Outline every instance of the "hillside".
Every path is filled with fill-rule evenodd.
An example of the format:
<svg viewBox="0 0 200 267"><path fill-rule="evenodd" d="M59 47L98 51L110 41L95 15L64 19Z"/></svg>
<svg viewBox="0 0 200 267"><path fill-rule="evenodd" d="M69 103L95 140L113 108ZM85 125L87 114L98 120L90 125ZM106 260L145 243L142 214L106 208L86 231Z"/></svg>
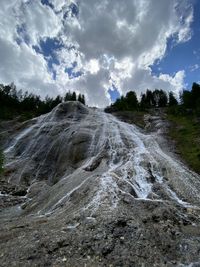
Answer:
<svg viewBox="0 0 200 267"><path fill-rule="evenodd" d="M158 116L153 118L152 132L146 133L135 126L119 120L111 114L107 114L100 110L87 107L78 102L66 102L60 104L49 113L28 121L10 133L10 138L4 138L4 153L5 157L4 174L1 180L4 190L1 194L3 208L0 214L1 240L1 266L152 266L176 266L193 264L199 260L199 232L200 176L190 171L173 153L168 153L166 142L163 136L161 121ZM15 247L15 254L10 248Z"/></svg>

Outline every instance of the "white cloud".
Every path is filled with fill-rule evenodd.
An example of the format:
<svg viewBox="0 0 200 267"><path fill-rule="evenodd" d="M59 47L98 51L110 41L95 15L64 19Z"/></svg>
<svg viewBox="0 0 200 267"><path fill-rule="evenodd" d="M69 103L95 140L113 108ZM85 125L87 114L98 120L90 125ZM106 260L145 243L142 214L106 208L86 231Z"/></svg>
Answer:
<svg viewBox="0 0 200 267"><path fill-rule="evenodd" d="M184 88L185 88L184 77L185 77L185 73L184 71L180 71L171 76L167 74L161 74L158 76L153 75L150 68L146 69L139 69L135 66L132 73L131 78L123 80L119 86L122 93L126 94L125 93L131 90L135 90L136 91L138 96L146 89L154 90L155 88L159 89L163 89L169 92L170 91L174 91L174 93L178 96L180 90Z"/></svg>
<svg viewBox="0 0 200 267"><path fill-rule="evenodd" d="M85 68L87 70L92 74L96 74L100 69L99 62L97 59L90 59Z"/></svg>
<svg viewBox="0 0 200 267"><path fill-rule="evenodd" d="M185 79L185 72L183 69L182 71L178 71L174 76L171 76L167 74L160 74L159 78L160 80L165 82L169 84L168 88L163 88L169 91L173 89L174 93L178 96L178 95L180 91L181 90L185 88L184 77Z"/></svg>
<svg viewBox="0 0 200 267"><path fill-rule="evenodd" d="M0 21L0 82L7 83L14 81L19 88L26 88L42 95L54 95L69 89L74 89L86 94L89 104L93 105L104 106L110 102L108 88L114 84L122 94L134 88L139 93L147 88L161 88L178 92L184 85L184 71L179 71L173 77L167 74L153 75L150 68L155 61L163 58L166 52L168 38L174 38L175 42L179 43L187 41L191 36L190 26L193 19L193 11L189 0L169 0L165 1L155 0L151 1L147 0L91 0L83 1L49 0L53 7L42 5L39 0L30 1L26 0L1 0ZM59 64L53 64L52 68L56 74L56 80L50 72L47 59L44 55L35 51L33 45L40 46L40 41L49 37L58 39L65 45L55 52ZM70 80L65 69L72 67L74 62L77 62L74 72L82 71L83 75ZM72 6L78 10L77 14L73 13Z"/></svg>
<svg viewBox="0 0 200 267"><path fill-rule="evenodd" d="M200 68L199 64L195 64L190 66L189 67L190 71L193 72L199 69Z"/></svg>

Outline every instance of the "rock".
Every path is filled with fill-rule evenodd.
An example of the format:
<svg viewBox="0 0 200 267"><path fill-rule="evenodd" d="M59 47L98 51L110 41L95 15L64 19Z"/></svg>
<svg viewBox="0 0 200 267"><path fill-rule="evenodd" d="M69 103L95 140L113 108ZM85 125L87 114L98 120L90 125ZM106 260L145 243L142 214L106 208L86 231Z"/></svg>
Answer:
<svg viewBox="0 0 200 267"><path fill-rule="evenodd" d="M199 234L200 225L198 208L193 211L188 205L192 207L198 207L200 203L199 193L200 189L199 176L189 171L173 156L169 156L158 144L157 139L159 135L157 130L162 126L157 115L147 119L152 127L152 134L146 134L133 125L127 124L118 120L109 114L104 114L101 110L88 108L77 102L67 102L59 105L50 113L30 121L14 133L10 145L5 144L6 172L4 183L0 182L3 194L2 210L0 214L0 248L1 252L0 263L1 267L14 266L92 266L165 266L188 265L199 261L200 256L199 245L200 241ZM184 204L183 199L189 200L189 204ZM27 196L23 196L27 190Z"/></svg>

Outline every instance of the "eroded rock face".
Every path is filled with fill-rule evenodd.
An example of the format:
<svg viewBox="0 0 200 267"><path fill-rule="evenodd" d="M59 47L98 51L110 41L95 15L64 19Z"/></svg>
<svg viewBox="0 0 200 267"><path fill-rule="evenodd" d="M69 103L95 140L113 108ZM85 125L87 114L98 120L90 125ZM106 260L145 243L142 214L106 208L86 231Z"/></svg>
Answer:
<svg viewBox="0 0 200 267"><path fill-rule="evenodd" d="M7 171L11 173L9 177L11 183L17 183L29 185L35 180L45 180L49 184L54 184L62 178L64 174L69 174L78 167L80 163L87 158L88 150L92 137L92 133L87 124L86 117L88 116L89 110L79 102L69 102L67 103L63 103L54 109L51 113L33 120L32 125L22 131L5 151L8 161L6 167Z"/></svg>
<svg viewBox="0 0 200 267"><path fill-rule="evenodd" d="M3 210L0 214L3 223L1 240L3 240L1 266L9 266L12 261L17 266L23 265L28 266L86 266L142 266L185 266L198 263L200 256L199 218L200 214L200 177L189 170L174 157L165 153L156 141L155 135L160 133L143 134L137 127L120 121L111 115L96 109L88 108L77 102L67 102L59 105L50 113L27 122L27 126L20 130L9 145L5 149L6 162L4 178L12 184L28 190L23 204L19 201L16 206ZM15 255L11 254L10 247L16 247Z"/></svg>

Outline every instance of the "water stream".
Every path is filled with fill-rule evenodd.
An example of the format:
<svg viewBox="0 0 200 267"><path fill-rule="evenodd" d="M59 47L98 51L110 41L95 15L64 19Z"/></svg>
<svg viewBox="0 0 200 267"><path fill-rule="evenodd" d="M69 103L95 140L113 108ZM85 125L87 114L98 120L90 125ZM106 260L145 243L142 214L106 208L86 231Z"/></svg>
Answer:
<svg viewBox="0 0 200 267"><path fill-rule="evenodd" d="M10 176L10 182L16 181L19 183L24 180L24 174L28 175L28 182L30 186L35 182L43 179L48 182L51 186L49 191L45 192L48 196L48 201L42 204L47 197L44 197L38 207L37 214L48 213L58 209L59 205L68 202L71 194L80 189L87 184L92 184L91 193L88 193L88 199L82 208L85 210L90 209L92 215L100 206L105 205L111 210L116 208L122 195L127 195L132 198L140 200L159 201L171 201L185 207L196 207L200 201L199 191L200 189L200 177L191 171L182 163L174 157L166 153L157 142L154 134L145 134L135 126L126 123L119 120L113 116L97 109L90 109L85 107L80 110L76 107L71 110L66 109L66 114L64 114L62 105L62 112L57 108L50 113L36 119L34 124L24 130L17 135L12 143L5 149L6 163L5 168L9 168L14 169ZM80 160L74 163L73 158L80 158ZM94 176L96 181L94 187ZM36 197L33 201L37 201Z"/></svg>

